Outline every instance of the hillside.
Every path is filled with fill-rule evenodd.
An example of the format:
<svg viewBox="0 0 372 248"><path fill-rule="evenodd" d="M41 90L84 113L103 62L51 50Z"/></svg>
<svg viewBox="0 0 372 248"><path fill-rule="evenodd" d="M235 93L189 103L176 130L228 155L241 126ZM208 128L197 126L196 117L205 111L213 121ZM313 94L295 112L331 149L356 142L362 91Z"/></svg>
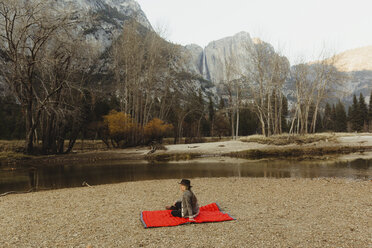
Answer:
<svg viewBox="0 0 372 248"><path fill-rule="evenodd" d="M344 93L344 99L351 105L353 93L359 96L360 92L365 96L367 103L369 100L370 94L372 90L372 46L367 46L346 51L336 55L336 64L337 69L346 73L350 77L348 81L340 88Z"/></svg>

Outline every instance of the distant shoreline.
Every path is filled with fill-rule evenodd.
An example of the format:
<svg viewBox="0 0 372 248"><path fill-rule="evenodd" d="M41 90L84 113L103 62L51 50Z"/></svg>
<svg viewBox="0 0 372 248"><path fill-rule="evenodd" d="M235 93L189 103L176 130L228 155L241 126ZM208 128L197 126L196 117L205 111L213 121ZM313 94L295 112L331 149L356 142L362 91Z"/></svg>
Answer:
<svg viewBox="0 0 372 248"><path fill-rule="evenodd" d="M306 142L302 144L298 144L301 140L291 144L271 144L274 143L281 143L287 136L274 137L270 139L258 135L254 136L242 137L238 140L188 144L165 145L166 150L157 150L150 154L150 147L141 147L122 149L100 149L88 151L76 152L64 155L32 156L13 156L0 155L0 163L3 165L32 165L36 164L43 165L53 164L96 163L106 161L122 160L158 162L195 161L212 161L217 162L222 159L237 158L254 160L261 159L282 159L315 160L342 159L345 160L361 158L368 159L372 159L372 134L367 133L361 134L356 134L342 133L340 134L329 134L309 135Z"/></svg>

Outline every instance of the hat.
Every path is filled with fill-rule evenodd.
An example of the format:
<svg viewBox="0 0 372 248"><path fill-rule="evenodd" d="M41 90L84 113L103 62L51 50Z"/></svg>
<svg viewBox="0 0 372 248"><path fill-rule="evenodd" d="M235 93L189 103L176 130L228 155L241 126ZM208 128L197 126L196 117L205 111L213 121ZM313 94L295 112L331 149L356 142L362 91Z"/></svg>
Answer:
<svg viewBox="0 0 372 248"><path fill-rule="evenodd" d="M190 188L191 187L193 187L189 184L191 184L190 180L186 179L182 179L180 183L178 184L184 185Z"/></svg>

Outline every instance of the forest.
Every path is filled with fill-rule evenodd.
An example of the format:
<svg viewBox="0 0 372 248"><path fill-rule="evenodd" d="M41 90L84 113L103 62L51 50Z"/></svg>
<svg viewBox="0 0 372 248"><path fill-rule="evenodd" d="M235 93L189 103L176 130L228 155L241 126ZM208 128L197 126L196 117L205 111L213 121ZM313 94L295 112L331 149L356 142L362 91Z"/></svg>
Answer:
<svg viewBox="0 0 372 248"><path fill-rule="evenodd" d="M233 56L226 63L226 76L214 94L204 88L212 84L187 71L187 56L181 46L168 42L156 33L146 29L134 20L128 20L124 26L121 34L103 54L85 39L82 32L76 32L79 20L72 18L71 14L48 8L48 2L26 3L22 1L1 1L0 9L0 139L25 139L24 154L59 154L71 152L77 139L101 139L108 147L121 148L162 142L163 138L170 137L178 144L183 137L187 143L206 141L204 137L217 137L230 136L234 139L251 134L261 134L267 136L285 133L301 134L330 131L339 132L372 131L372 91L368 105L361 93L359 97L354 95L353 104L346 110L342 100L335 101L331 93L345 81L345 75L335 69L333 58L325 58L316 64L302 63L291 67L285 56L261 43L246 48L250 53L246 70L240 72L234 64ZM294 101L289 101L284 94L284 85L290 83L294 88ZM104 64L105 70L98 66Z"/></svg>

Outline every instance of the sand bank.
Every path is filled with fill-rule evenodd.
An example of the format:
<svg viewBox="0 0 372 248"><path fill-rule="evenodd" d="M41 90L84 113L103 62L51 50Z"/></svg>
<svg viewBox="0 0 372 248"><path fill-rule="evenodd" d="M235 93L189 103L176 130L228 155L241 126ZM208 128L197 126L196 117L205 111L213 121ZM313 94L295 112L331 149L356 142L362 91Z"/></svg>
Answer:
<svg viewBox="0 0 372 248"><path fill-rule="evenodd" d="M140 221L140 211L145 210L157 210L179 198L178 180L162 180L135 182L80 188L66 189L0 197L0 247L86 247L90 244L94 247L187 247L262 247L371 247L372 181L355 181L344 179L269 179L247 178L213 178L209 179L193 179L194 190L201 205L217 201L224 210L236 218L236 221L151 229L144 229Z"/></svg>

